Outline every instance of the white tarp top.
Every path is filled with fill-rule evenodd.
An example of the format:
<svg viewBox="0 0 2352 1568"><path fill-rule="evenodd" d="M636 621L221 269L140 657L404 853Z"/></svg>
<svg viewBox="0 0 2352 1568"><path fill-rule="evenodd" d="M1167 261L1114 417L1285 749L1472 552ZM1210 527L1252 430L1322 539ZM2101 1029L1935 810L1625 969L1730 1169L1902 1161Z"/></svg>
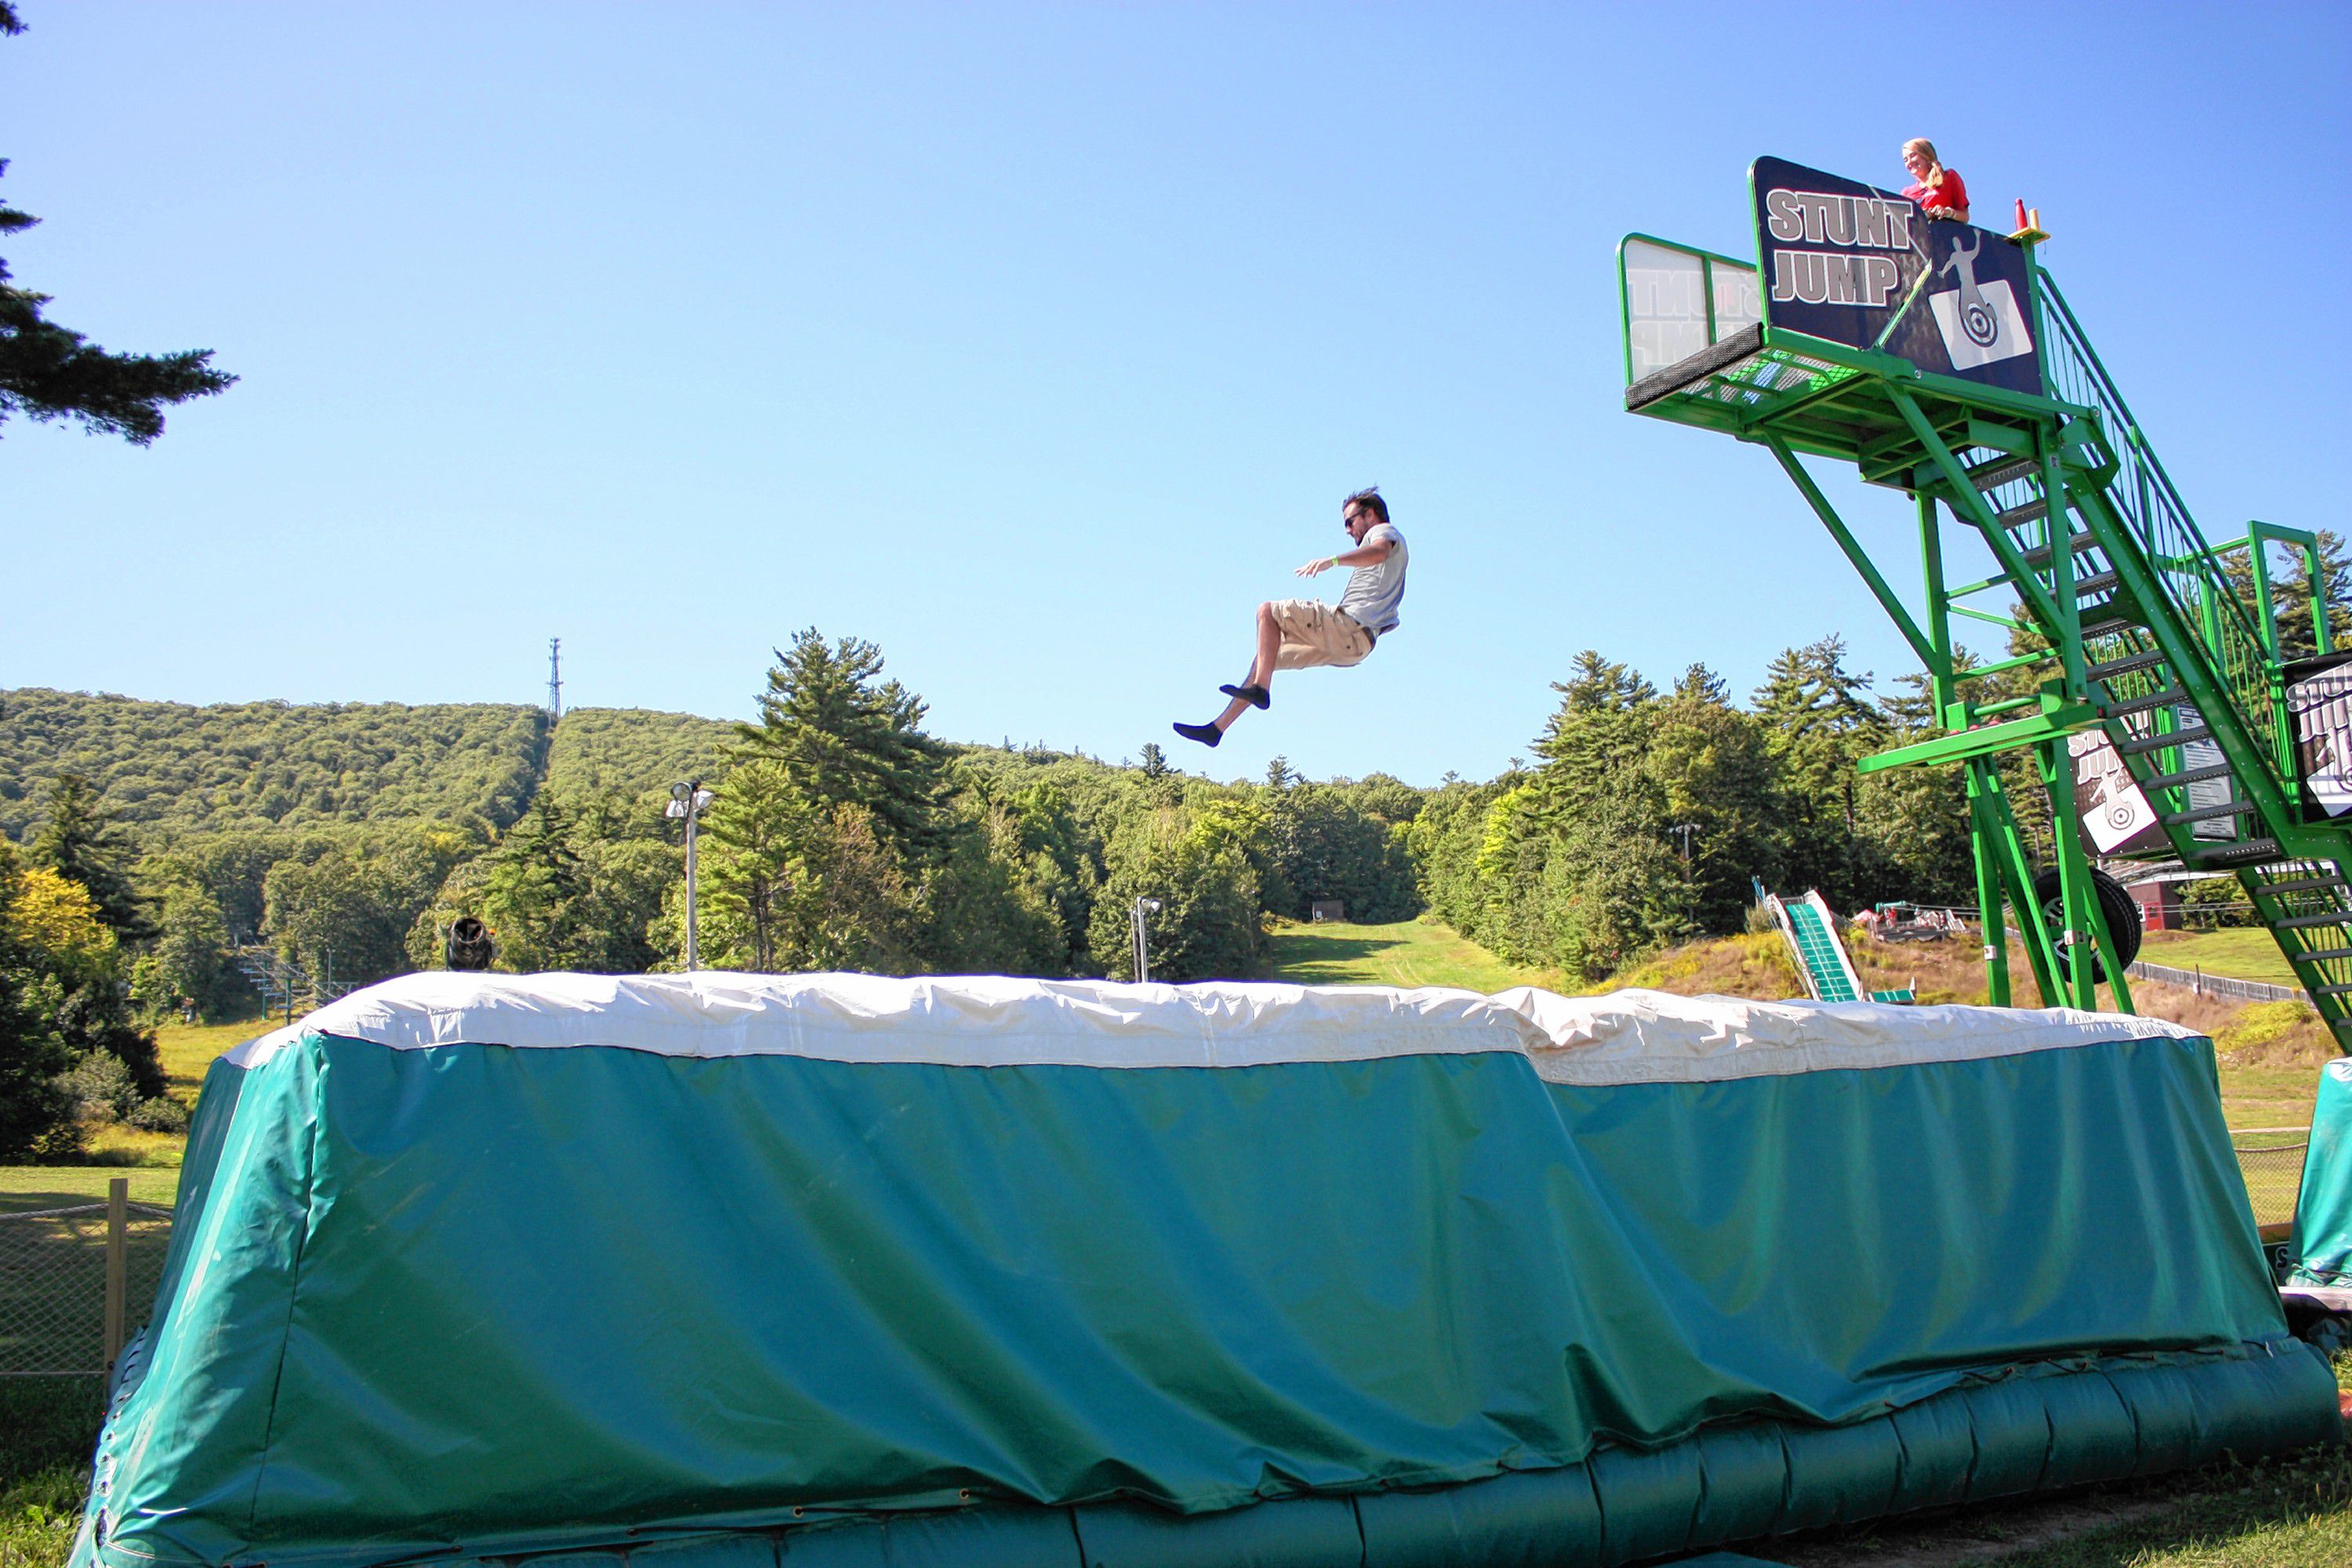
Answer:
<svg viewBox="0 0 2352 1568"><path fill-rule="evenodd" d="M307 1032L409 1049L463 1044L534 1049L599 1046L696 1058L786 1055L841 1061L984 1067L1058 1064L1114 1068L1223 1068L1510 1050L1528 1055L1544 1079L1567 1083L1689 1082L1986 1058L2136 1037L2196 1037L2196 1032L2160 1020L2071 1011L1761 1001L1632 990L1578 999L1525 987L1487 997L1465 990L1216 983L1139 985L985 976L900 978L845 973L766 975L709 971L661 975L410 973L354 993L232 1053L234 1063L253 1067Z"/></svg>

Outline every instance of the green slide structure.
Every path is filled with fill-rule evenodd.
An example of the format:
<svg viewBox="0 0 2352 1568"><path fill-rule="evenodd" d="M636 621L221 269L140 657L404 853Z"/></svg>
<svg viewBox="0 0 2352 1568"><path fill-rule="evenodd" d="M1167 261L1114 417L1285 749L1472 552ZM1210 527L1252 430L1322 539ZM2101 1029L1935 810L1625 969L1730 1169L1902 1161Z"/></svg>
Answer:
<svg viewBox="0 0 2352 1568"><path fill-rule="evenodd" d="M1803 899L1790 903L1767 891L1757 884L1758 901L1771 915L1788 944L1810 997L1820 1002L1847 1002L1863 1000L1864 988L1837 932L1835 916L1818 889L1810 890ZM1910 988L1868 992L1868 1001L1907 1004L1916 1000Z"/></svg>
<svg viewBox="0 0 2352 1568"><path fill-rule="evenodd" d="M2009 236L1925 217L1899 195L1766 157L1749 171L1757 255L1752 262L1635 234L1621 248L1629 411L1733 437L1769 452L1878 599L1926 669L1939 735L1865 762L1864 768L1953 764L1966 771L1979 900L1989 930L2020 928L2043 1004L2092 1007L2102 977L2130 1007L2113 920L2130 912L2118 887L2093 876L2090 853L2235 875L2339 1044L2352 1044L2352 783L2341 761L2352 734L2352 674L2330 649L2324 607L2315 605L2311 659L2290 658L2271 602L2270 550L2298 548L2316 581L2314 536L2262 523L2218 548L2200 531L2038 253L2039 233ZM1908 500L1905 569L1919 584L1907 599L1815 479L1805 458L1830 459ZM2053 867L2035 866L1996 763L2007 752L2026 752L2060 822ZM1954 624L1970 619L2033 634L2032 651L1984 664L1956 653ZM2011 998L2005 944L1985 948L1993 1002ZM1988 562L1990 576L1955 581L1967 555Z"/></svg>
<svg viewBox="0 0 2352 1568"><path fill-rule="evenodd" d="M1885 1009L1618 995L701 973L665 976L415 974L354 994L220 1060L205 1081L157 1311L116 1373L77 1565L637 1564L639 1568L1520 1564L1615 1565L1791 1531L2341 1440L2333 1375L2286 1331L2215 1097L2211 1044L2159 1020L1952 1007Z"/></svg>
<svg viewBox="0 0 2352 1568"><path fill-rule="evenodd" d="M1835 917L1818 890L1810 890L1802 900L1789 903L1758 887L1759 900L1775 921L1788 944L1811 998L1826 1002L1861 1001L1864 988L1835 929Z"/></svg>

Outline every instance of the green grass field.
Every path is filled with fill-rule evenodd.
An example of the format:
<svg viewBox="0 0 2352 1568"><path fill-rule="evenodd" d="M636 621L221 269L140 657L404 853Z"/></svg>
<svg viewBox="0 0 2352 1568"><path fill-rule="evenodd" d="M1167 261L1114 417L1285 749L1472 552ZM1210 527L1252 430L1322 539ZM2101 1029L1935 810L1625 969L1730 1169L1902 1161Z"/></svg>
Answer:
<svg viewBox="0 0 2352 1568"><path fill-rule="evenodd" d="M2139 956L2143 962L2180 969L2200 969L2212 974L2290 986L2300 985L2268 931L2257 928L2231 928L2202 932L2149 933Z"/></svg>
<svg viewBox="0 0 2352 1568"><path fill-rule="evenodd" d="M193 1106L206 1069L215 1057L271 1029L274 1024L255 1020L221 1025L165 1025L157 1030L159 1051L169 1082L170 1091Z"/></svg>
<svg viewBox="0 0 2352 1568"><path fill-rule="evenodd" d="M1559 986L1558 975L1508 963L1437 922L1425 919L1383 925L1360 925L1340 922L1281 925L1274 932L1273 978L1301 984L1372 984L1402 987L1458 987L1488 994L1519 985Z"/></svg>

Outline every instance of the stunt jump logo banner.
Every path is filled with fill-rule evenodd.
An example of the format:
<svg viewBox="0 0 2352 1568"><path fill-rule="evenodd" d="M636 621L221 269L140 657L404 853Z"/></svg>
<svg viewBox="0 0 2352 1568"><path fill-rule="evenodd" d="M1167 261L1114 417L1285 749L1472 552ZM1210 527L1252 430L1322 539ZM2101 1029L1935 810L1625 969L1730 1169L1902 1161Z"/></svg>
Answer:
<svg viewBox="0 0 2352 1568"><path fill-rule="evenodd" d="M1767 156L1751 167L1765 321L1772 329L1800 332L1850 347L1892 353L1927 370L2031 394L2043 391L2032 335L2027 259L2022 249L1979 227L1950 221L1932 221L1903 195Z"/></svg>

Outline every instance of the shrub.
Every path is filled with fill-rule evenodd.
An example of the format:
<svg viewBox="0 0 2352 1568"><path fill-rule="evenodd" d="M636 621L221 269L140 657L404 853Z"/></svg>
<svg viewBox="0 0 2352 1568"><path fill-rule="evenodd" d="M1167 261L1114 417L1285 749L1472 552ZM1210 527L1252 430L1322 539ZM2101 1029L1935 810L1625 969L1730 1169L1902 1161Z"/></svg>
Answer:
<svg viewBox="0 0 2352 1568"><path fill-rule="evenodd" d="M73 1114L81 1121L111 1121L126 1116L140 1100L131 1072L121 1059L110 1052L100 1049L89 1051L58 1081L73 1105Z"/></svg>
<svg viewBox="0 0 2352 1568"><path fill-rule="evenodd" d="M191 1114L187 1107L179 1100L170 1096L159 1096L141 1101L123 1119L125 1125L142 1131L175 1135L186 1133L190 1123Z"/></svg>

